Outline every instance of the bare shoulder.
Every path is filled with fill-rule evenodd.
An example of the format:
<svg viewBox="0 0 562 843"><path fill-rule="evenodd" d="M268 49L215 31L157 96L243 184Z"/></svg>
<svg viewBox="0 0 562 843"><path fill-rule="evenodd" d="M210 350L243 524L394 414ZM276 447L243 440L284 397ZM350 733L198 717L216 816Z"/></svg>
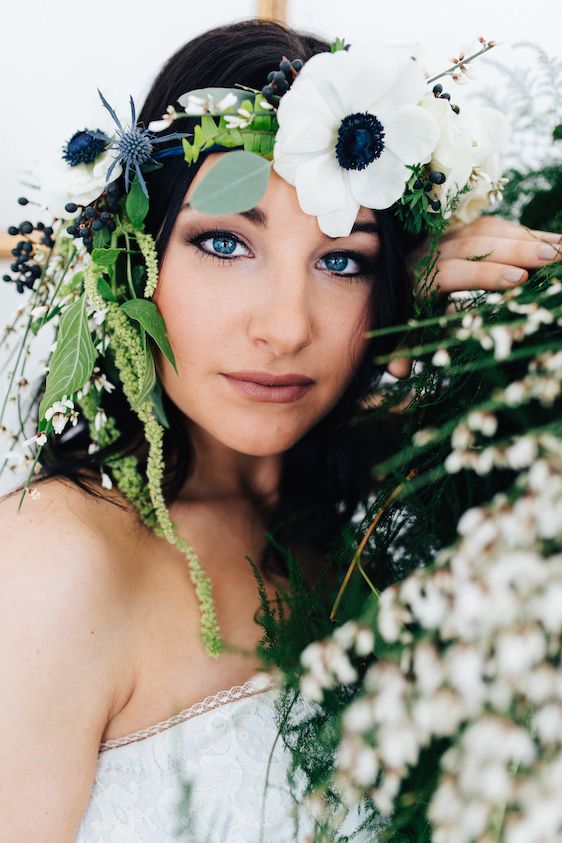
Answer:
<svg viewBox="0 0 562 843"><path fill-rule="evenodd" d="M130 509L117 507L105 496L98 500L65 478L51 478L35 485L40 494L36 500L27 494L18 513L19 491L0 499L0 536L5 537L4 552L0 554L0 574L4 596L12 592L12 605L33 614L39 624L74 623L78 641L83 640L86 659L94 641L101 642L96 654L105 659L109 711L120 705L127 692L127 672L121 663L127 661L128 594L131 574L130 559L135 557L130 548L142 538ZM62 648L68 643L64 635L58 644Z"/></svg>
<svg viewBox="0 0 562 843"><path fill-rule="evenodd" d="M123 703L118 699L125 689L123 666L127 663L127 610L122 595L125 583L119 560L120 552L112 547L103 519L109 531L116 527L120 511L105 501L96 501L68 481L52 479L36 485L42 494L35 500L28 496L18 514L19 492L7 495L0 502L0 534L4 542L0 559L0 662L5 683L0 700L0 737L5 763L0 770L0 792L5 794L1 838L13 840L34 839L36 817L42 817L41 839L49 843L72 841L92 788L100 737L113 711ZM119 522L126 531L127 519Z"/></svg>
<svg viewBox="0 0 562 843"><path fill-rule="evenodd" d="M18 512L20 492L16 491L0 498L0 532L5 535L9 534L15 546L27 546L39 541L43 547L51 539L81 540L78 549L85 557L90 552L96 552L106 558L108 551L116 547L115 538L120 545L134 539L137 529L131 508L118 494L105 492L101 497L94 497L67 479L55 477L44 480L35 485L36 497L26 495ZM114 530L119 527L119 535L115 537Z"/></svg>

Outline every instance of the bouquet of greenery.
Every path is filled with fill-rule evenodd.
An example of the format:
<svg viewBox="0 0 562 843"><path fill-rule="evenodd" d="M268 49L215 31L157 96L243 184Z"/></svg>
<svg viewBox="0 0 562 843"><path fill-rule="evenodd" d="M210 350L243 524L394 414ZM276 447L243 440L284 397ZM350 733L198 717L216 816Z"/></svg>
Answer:
<svg viewBox="0 0 562 843"><path fill-rule="evenodd" d="M307 774L306 802L316 818L315 841L345 840L336 833L347 807L361 802L367 813L363 826L377 831L376 839L397 841L547 843L562 837L562 673L560 661L562 626L562 287L556 263L535 272L523 288L455 300L448 311L390 329L405 333L405 346L386 358L409 355L416 361L411 379L384 387L381 403L356 423L380 434L368 454L380 490L346 536L335 561L349 566L328 620L324 598L325 582L310 591L292 564L293 595L283 595L294 608L287 620L263 599L263 656L283 669L285 683L279 706L280 735L293 752L293 773ZM540 173L511 173L519 188L508 192L499 212L506 217L522 206L520 222L533 228L561 230L562 168L550 165ZM290 714L297 690L311 702L309 714L295 723ZM294 652L305 635L309 639L294 670ZM337 610L345 622L333 632L329 628ZM423 271L432 272L429 257Z"/></svg>

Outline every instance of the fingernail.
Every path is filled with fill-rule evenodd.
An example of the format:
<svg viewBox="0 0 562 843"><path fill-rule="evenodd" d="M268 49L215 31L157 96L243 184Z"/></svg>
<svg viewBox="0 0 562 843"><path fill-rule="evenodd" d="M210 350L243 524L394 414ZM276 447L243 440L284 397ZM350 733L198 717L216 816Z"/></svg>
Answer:
<svg viewBox="0 0 562 843"><path fill-rule="evenodd" d="M553 260L558 254L558 250L552 246L547 244L541 244L537 249L537 253L539 258L545 260Z"/></svg>
<svg viewBox="0 0 562 843"><path fill-rule="evenodd" d="M514 284L520 281L523 277L525 275L525 271L520 269L514 268L506 268L503 273L503 279L509 283Z"/></svg>

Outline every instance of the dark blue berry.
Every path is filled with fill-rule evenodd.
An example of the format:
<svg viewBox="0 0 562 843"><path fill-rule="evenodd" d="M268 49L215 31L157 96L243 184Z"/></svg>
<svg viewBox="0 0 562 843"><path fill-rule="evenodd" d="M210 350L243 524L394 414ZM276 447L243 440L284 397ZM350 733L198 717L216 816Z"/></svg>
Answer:
<svg viewBox="0 0 562 843"><path fill-rule="evenodd" d="M262 88L262 94L264 98L268 99L273 96L274 92L272 87L268 85Z"/></svg>
<svg viewBox="0 0 562 843"><path fill-rule="evenodd" d="M460 113L460 109L458 105L454 104L450 106L452 107L451 108L454 113L458 114Z"/></svg>
<svg viewBox="0 0 562 843"><path fill-rule="evenodd" d="M8 229L8 234L14 236L18 234L19 234L19 229L15 226L10 226Z"/></svg>
<svg viewBox="0 0 562 843"><path fill-rule="evenodd" d="M116 230L116 225L115 221L112 219L107 222L106 226L109 232L112 232Z"/></svg>
<svg viewBox="0 0 562 843"><path fill-rule="evenodd" d="M78 206L74 203L70 202L65 204L65 210L69 213L74 213L78 210Z"/></svg>
<svg viewBox="0 0 562 843"><path fill-rule="evenodd" d="M294 59L291 64L292 64L292 66L297 72L301 70L303 66L303 64L302 60L298 59Z"/></svg>
<svg viewBox="0 0 562 843"><path fill-rule="evenodd" d="M95 231L99 231L103 229L104 228L104 224L101 220L97 219L92 224L92 230Z"/></svg>
<svg viewBox="0 0 562 843"><path fill-rule="evenodd" d="M267 79L268 82L272 82L276 71L274 71L273 70L268 74Z"/></svg>
<svg viewBox="0 0 562 843"><path fill-rule="evenodd" d="M49 236L53 234L53 228L50 226L44 228L44 233Z"/></svg>
<svg viewBox="0 0 562 843"><path fill-rule="evenodd" d="M423 188L424 183L422 179L418 178L414 183L413 187L415 190L419 190Z"/></svg>
<svg viewBox="0 0 562 843"><path fill-rule="evenodd" d="M440 185L444 183L446 179L445 173L438 171L433 171L429 173L429 179L431 183L435 184Z"/></svg>
<svg viewBox="0 0 562 843"><path fill-rule="evenodd" d="M30 234L33 230L33 226L31 222L29 221L25 221L20 224L19 229L19 233L24 234Z"/></svg>
<svg viewBox="0 0 562 843"><path fill-rule="evenodd" d="M9 282L13 280L12 279L10 275L6 274L3 275L3 279L5 282Z"/></svg>
<svg viewBox="0 0 562 843"><path fill-rule="evenodd" d="M291 63L285 59L280 62L279 66L279 70L287 76L292 76L292 68Z"/></svg>
<svg viewBox="0 0 562 843"><path fill-rule="evenodd" d="M29 200L25 197L19 197L17 201L18 201L19 204L23 206L27 205Z"/></svg>
<svg viewBox="0 0 562 843"><path fill-rule="evenodd" d="M24 291L24 287L23 283L19 278L16 282L16 288L18 293L22 294Z"/></svg>
<svg viewBox="0 0 562 843"><path fill-rule="evenodd" d="M77 237L79 234L79 230L77 226L76 225L72 225L67 228L68 235L69 234L73 237Z"/></svg>
<svg viewBox="0 0 562 843"><path fill-rule="evenodd" d="M88 206L85 210L85 214L86 218L91 219L95 218L97 215L97 211L92 206Z"/></svg>
<svg viewBox="0 0 562 843"><path fill-rule="evenodd" d="M443 88L441 84L436 84L433 88L433 94L437 96L441 94L443 90Z"/></svg>
<svg viewBox="0 0 562 843"><path fill-rule="evenodd" d="M104 212L101 212L100 217L99 217L102 222L105 223L109 222L112 218L112 214L106 211L102 211Z"/></svg>
<svg viewBox="0 0 562 843"><path fill-rule="evenodd" d="M279 84L287 81L284 73L280 71L276 71L274 75L273 80L276 84Z"/></svg>
<svg viewBox="0 0 562 843"><path fill-rule="evenodd" d="M441 204L440 200L437 199L431 202L431 208L435 211L439 211L441 208Z"/></svg>
<svg viewBox="0 0 562 843"><path fill-rule="evenodd" d="M451 96L449 93L442 93L440 96L440 98L448 100L450 100Z"/></svg>

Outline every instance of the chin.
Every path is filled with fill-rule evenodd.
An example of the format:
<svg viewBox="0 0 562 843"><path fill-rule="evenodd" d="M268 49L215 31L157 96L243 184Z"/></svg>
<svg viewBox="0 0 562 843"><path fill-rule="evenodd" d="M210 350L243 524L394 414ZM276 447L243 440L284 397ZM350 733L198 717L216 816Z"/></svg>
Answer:
<svg viewBox="0 0 562 843"><path fill-rule="evenodd" d="M277 455L289 450L305 434L306 430L291 433L285 430L272 431L267 429L267 424L262 424L260 429L253 432L247 431L241 432L239 436L233 435L231 430L227 436L218 436L227 447L249 456L264 457Z"/></svg>

